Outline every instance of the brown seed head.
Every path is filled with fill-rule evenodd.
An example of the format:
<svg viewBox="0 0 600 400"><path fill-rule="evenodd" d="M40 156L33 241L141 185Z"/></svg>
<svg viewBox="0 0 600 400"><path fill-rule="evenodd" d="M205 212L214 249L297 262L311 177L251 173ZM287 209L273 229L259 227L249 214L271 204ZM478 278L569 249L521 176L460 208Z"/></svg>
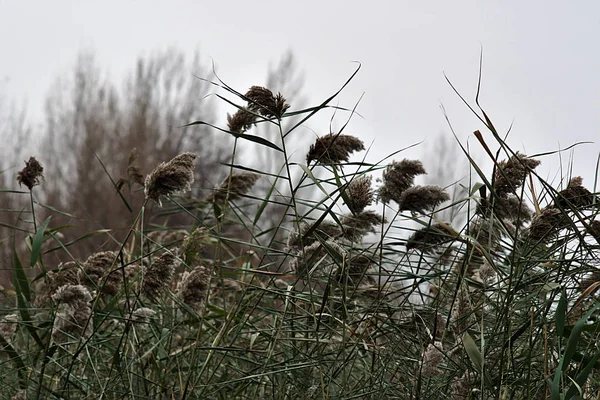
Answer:
<svg viewBox="0 0 600 400"><path fill-rule="evenodd" d="M161 207L160 197L185 192L191 190L191 185L194 181L194 161L197 157L196 154L187 152L179 155L168 162L163 162L156 167L146 178L145 183L145 195L147 199L151 199L157 202Z"/></svg>
<svg viewBox="0 0 600 400"><path fill-rule="evenodd" d="M208 198L209 201L215 203L220 204L224 203L226 199L233 201L240 199L244 195L249 192L260 177L258 174L247 172L243 172L241 173L234 173L224 180L221 184L214 188L213 193Z"/></svg>
<svg viewBox="0 0 600 400"><path fill-rule="evenodd" d="M184 273L181 278L179 288L179 295L184 303L194 309L198 310L204 303L210 288L210 281L212 273L212 268L202 264L200 264L194 268L191 272Z"/></svg>
<svg viewBox="0 0 600 400"><path fill-rule="evenodd" d="M449 241L453 238L442 224L436 224L419 229L414 232L408 239L406 244L407 250L416 249L428 253L433 251L438 246Z"/></svg>
<svg viewBox="0 0 600 400"><path fill-rule="evenodd" d="M259 86L252 86L245 95L248 100L248 108L268 118L280 118L290 106L286 103L286 99L279 93L275 97L272 91L266 88Z"/></svg>
<svg viewBox="0 0 600 400"><path fill-rule="evenodd" d="M422 375L426 377L436 376L442 373L441 369L439 368L440 364L444 361L444 353L439 349L443 348L441 342L436 342L435 344L429 343L423 355L422 368Z"/></svg>
<svg viewBox="0 0 600 400"><path fill-rule="evenodd" d="M323 220L314 230L312 230L310 236L305 234L312 228L314 224L302 223L299 226L299 231L293 230L289 232L287 243L288 251L294 248L298 248L304 246L308 246L318 241L318 237L322 240L327 240L339 237L342 233L342 229L336 224L327 220Z"/></svg>
<svg viewBox="0 0 600 400"><path fill-rule="evenodd" d="M252 125L256 122L256 116L250 112L246 109L243 108L238 110L235 114L227 116L228 126L229 131L234 133L241 134L250 129Z"/></svg>
<svg viewBox="0 0 600 400"><path fill-rule="evenodd" d="M308 164L312 161L316 161L323 164L337 164L341 162L348 162L350 154L356 151L361 151L365 149L364 144L361 140L351 135L335 134L328 134L328 135L318 138L315 143L311 145L308 153L306 157Z"/></svg>
<svg viewBox="0 0 600 400"><path fill-rule="evenodd" d="M25 168L18 172L17 179L19 185L24 185L30 190L35 186L40 184L40 179L43 179L43 167L34 157L30 157L29 161L25 161L26 165Z"/></svg>
<svg viewBox="0 0 600 400"><path fill-rule="evenodd" d="M391 199L398 203L402 202L400 201L402 193L414 184L414 178L419 175L426 174L426 172L421 162L417 160L411 160L405 159L399 162L395 162L395 161L388 165L383 173L383 183L378 192L379 197L383 203L388 203Z"/></svg>
<svg viewBox="0 0 600 400"><path fill-rule="evenodd" d="M450 200L450 196L441 187L434 185L429 185L427 186L414 186L407 189L402 192L399 203L401 211L407 211L418 212L424 214L428 211L432 211L441 203L445 201Z"/></svg>
<svg viewBox="0 0 600 400"><path fill-rule="evenodd" d="M343 233L345 238L352 241L357 241L361 239L369 233L376 232L376 227L386 222L381 215L371 210L367 210L356 214L348 214L343 216L340 221L343 226Z"/></svg>
<svg viewBox="0 0 600 400"><path fill-rule="evenodd" d="M542 241L546 242L552 240L559 232L562 229L570 227L572 223L571 219L565 213L558 209L552 207L548 207L540 211L542 212L534 217L528 231L528 239L535 241Z"/></svg>
<svg viewBox="0 0 600 400"><path fill-rule="evenodd" d="M570 182L567 188L559 192L555 202L555 207L567 210L573 208L577 209L590 207L594 205L595 197L588 189L582 186L582 177L574 177Z"/></svg>
<svg viewBox="0 0 600 400"><path fill-rule="evenodd" d="M528 174L540 164L540 161L525 157L527 156L518 152L507 160L498 163L494 176L494 189L497 195L502 196L506 195L510 193L515 193L518 188L522 186L524 181Z"/></svg>
<svg viewBox="0 0 600 400"><path fill-rule="evenodd" d="M509 194L504 196L494 196L493 199L491 194L488 198L483 198L477 208L477 213L483 217L490 218L492 209L495 217L501 220L508 221L516 225L517 223L521 227L531 220L533 213L526 203L524 202L517 196L512 194Z"/></svg>
<svg viewBox="0 0 600 400"><path fill-rule="evenodd" d="M118 265L117 261L118 253L110 251L94 253L83 263L83 268L79 273L79 279L81 283L91 289L102 288L102 293L110 295L114 295L118 293L120 289L122 279L120 273L116 268Z"/></svg>
<svg viewBox="0 0 600 400"><path fill-rule="evenodd" d="M176 257L171 253L167 252L162 255L149 267L145 271L142 286L142 292L148 297L157 297L164 290L170 286L175 271Z"/></svg>
<svg viewBox="0 0 600 400"><path fill-rule="evenodd" d="M60 312L57 314L52 334L54 341L58 343L62 343L72 339L76 339L82 336L87 338L93 331L93 327L91 319L92 311L89 303L93 299L87 288L81 285L65 285L58 289L52 298L59 306Z"/></svg>
<svg viewBox="0 0 600 400"><path fill-rule="evenodd" d="M347 185L346 193L350 201L347 205L353 213L358 213L363 211L368 206L372 204L374 196L371 184L373 180L371 176L365 175L354 179Z"/></svg>

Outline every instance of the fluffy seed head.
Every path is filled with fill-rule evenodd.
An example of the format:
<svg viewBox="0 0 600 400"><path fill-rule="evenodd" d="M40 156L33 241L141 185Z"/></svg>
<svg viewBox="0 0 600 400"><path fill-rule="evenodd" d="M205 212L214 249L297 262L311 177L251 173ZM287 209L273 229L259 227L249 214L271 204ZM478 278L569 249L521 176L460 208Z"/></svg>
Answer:
<svg viewBox="0 0 600 400"><path fill-rule="evenodd" d="M364 175L354 179L347 185L346 194L348 195L349 201L348 208L354 213L362 212L366 207L372 204L374 196L371 184L373 180L371 176Z"/></svg>
<svg viewBox="0 0 600 400"><path fill-rule="evenodd" d="M343 226L343 231L344 237L352 241L357 241L369 233L376 231L376 227L386 222L381 215L371 210L367 210L359 213L345 215L340 220Z"/></svg>
<svg viewBox="0 0 600 400"><path fill-rule="evenodd" d="M268 118L280 118L290 106L286 103L286 99L279 92L275 97L272 91L266 88L259 86L252 86L245 95L248 100L248 108Z"/></svg>
<svg viewBox="0 0 600 400"><path fill-rule="evenodd" d="M477 213L486 218L490 218L492 211L495 217L501 220L510 222L521 227L531 220L533 213L526 203L516 196L512 194L501 196L494 196L493 199L491 194L488 198L483 198L477 208Z"/></svg>
<svg viewBox="0 0 600 400"><path fill-rule="evenodd" d="M83 305L87 305L92 299L90 292L85 286L81 285L64 285L57 290L52 296L53 301L57 304L65 304L70 306L76 308Z"/></svg>
<svg viewBox="0 0 600 400"><path fill-rule="evenodd" d="M351 135L337 134L328 134L328 135L318 138L315 143L311 145L308 153L306 157L308 164L312 161L316 161L323 164L337 164L341 162L346 162L349 160L350 154L356 151L361 151L365 149L364 144L361 140Z"/></svg>
<svg viewBox="0 0 600 400"><path fill-rule="evenodd" d="M256 122L256 116L250 112L246 109L243 108L238 110L235 114L227 116L228 126L229 131L235 133L240 134L250 129L252 125Z"/></svg>
<svg viewBox="0 0 600 400"><path fill-rule="evenodd" d="M162 255L149 267L145 271L142 286L142 292L148 297L157 297L164 290L170 286L175 270L176 257L171 253L167 252Z"/></svg>
<svg viewBox="0 0 600 400"><path fill-rule="evenodd" d="M515 193L517 188L521 187L529 172L536 168L540 163L540 161L525 157L527 156L518 152L507 160L499 162L495 171L494 178L494 190L500 197L511 193Z"/></svg>
<svg viewBox="0 0 600 400"><path fill-rule="evenodd" d="M43 167L34 157L30 157L29 161L25 161L26 164L25 168L20 171L17 176L17 180L20 185L25 185L30 191L34 186L39 185L41 179L43 179Z"/></svg>
<svg viewBox="0 0 600 400"><path fill-rule="evenodd" d="M19 320L17 314L11 314L3 316L0 322L0 335L4 338L7 343L11 344L13 336L15 335Z"/></svg>
<svg viewBox="0 0 600 400"><path fill-rule="evenodd" d="M231 175L215 188L213 192L209 197L209 201L219 204L223 203L227 199L230 201L234 201L239 199L244 195L249 192L260 177L258 174L247 172L240 173L235 173Z"/></svg>
<svg viewBox="0 0 600 400"><path fill-rule="evenodd" d="M560 210L552 207L548 207L540 211L542 212L534 217L528 231L528 236L530 240L537 241L542 241L546 242L553 239L558 234L560 230L571 226L572 222L568 216Z"/></svg>
<svg viewBox="0 0 600 400"><path fill-rule="evenodd" d="M407 250L417 249L426 253L431 252L438 246L453 239L452 238L445 226L441 224L435 224L420 229L414 232L408 239L406 244Z"/></svg>
<svg viewBox="0 0 600 400"><path fill-rule="evenodd" d="M435 344L429 343L423 355L422 368L422 375L426 377L436 376L442 373L441 369L439 368L440 364L444 361L444 355L440 349L442 348L442 343L440 342L433 343Z"/></svg>
<svg viewBox="0 0 600 400"><path fill-rule="evenodd" d="M298 248L304 246L308 246L318 241L318 237L324 240L336 238L342 234L341 228L336 224L330 221L324 220L313 230L312 230L310 235L306 235L312 228L314 224L302 223L299 226L299 231L293 230L288 234L287 247L289 249Z"/></svg>
<svg viewBox="0 0 600 400"><path fill-rule="evenodd" d="M401 211L407 211L418 212L424 214L428 211L432 211L441 203L445 201L450 200L450 196L441 187L434 185L428 185L426 186L414 186L407 189L402 192L399 203Z"/></svg>
<svg viewBox="0 0 600 400"><path fill-rule="evenodd" d="M83 263L83 268L79 273L80 282L92 289L102 288L102 293L110 295L114 295L119 292L121 283L121 276L118 270L116 270L118 253L110 250L105 252L99 252L92 255Z"/></svg>
<svg viewBox="0 0 600 400"><path fill-rule="evenodd" d="M187 272L182 276L179 287L179 295L184 303L194 309L198 310L204 303L210 287L210 281L212 273L212 269L202 264L195 267L191 272Z"/></svg>
<svg viewBox="0 0 600 400"><path fill-rule="evenodd" d="M414 184L414 178L419 175L426 174L426 172L421 162L417 160L411 160L405 159L399 162L393 162L388 165L383 173L382 185L378 191L378 196L383 203L389 203L389 201L393 200L397 203L401 203L401 197L402 193Z"/></svg>
<svg viewBox="0 0 600 400"><path fill-rule="evenodd" d="M567 210L574 208L585 208L590 207L594 204L595 196L586 188L582 186L582 177L573 177L569 183L568 187L564 190L560 191L555 201L555 207Z"/></svg>
<svg viewBox="0 0 600 400"><path fill-rule="evenodd" d="M160 196L169 196L178 193L182 193L191 190L191 185L194 181L194 161L198 155L189 152L178 155L168 162L163 162L156 167L146 178L145 183L145 195L147 199L152 199L161 206L162 204L160 200Z"/></svg>

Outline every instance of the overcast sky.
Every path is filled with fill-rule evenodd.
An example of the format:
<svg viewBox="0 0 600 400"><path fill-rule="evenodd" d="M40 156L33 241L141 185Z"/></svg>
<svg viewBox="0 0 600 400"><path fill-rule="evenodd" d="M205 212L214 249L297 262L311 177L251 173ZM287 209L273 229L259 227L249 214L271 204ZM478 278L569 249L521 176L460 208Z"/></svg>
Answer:
<svg viewBox="0 0 600 400"><path fill-rule="evenodd" d="M215 61L220 77L243 92L253 84L264 84L267 68L288 49L293 50L306 78L305 88L311 102L318 102L336 90L349 77L359 60L363 65L360 73L341 98L341 105L351 107L365 93L358 110L365 120L356 119L347 131L370 143L374 140L371 160L421 140L431 143L442 132L450 132L439 105L443 103L459 135L483 155L471 132L484 128L453 92L444 78L444 72L470 102L475 98L480 51L483 47L482 104L502 132L514 123L508 142L513 148L531 154L555 150L578 141L596 141L600 124L600 57L597 52L600 35L600 2L516 1L312 1L293 2L271 1L46 1L0 0L0 89L17 101L26 101L32 117L42 114L43 100L52 82L71 68L80 49L94 49L99 62L118 78L131 68L139 54L174 45L191 54L199 48L204 62ZM574 173L585 177L590 189L599 147L597 143L580 146L575 152ZM544 173L557 172L557 158L546 158ZM419 150L405 156L419 156Z"/></svg>

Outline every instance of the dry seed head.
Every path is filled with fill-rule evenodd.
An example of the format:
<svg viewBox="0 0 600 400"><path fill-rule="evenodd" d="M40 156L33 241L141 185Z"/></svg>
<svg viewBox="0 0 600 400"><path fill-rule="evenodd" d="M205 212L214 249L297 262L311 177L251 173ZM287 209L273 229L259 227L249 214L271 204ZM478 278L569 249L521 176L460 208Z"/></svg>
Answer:
<svg viewBox="0 0 600 400"><path fill-rule="evenodd" d="M507 160L499 162L495 171L494 178L494 189L497 195L503 196L511 193L515 193L518 188L522 186L527 175L540 164L540 161L525 157L527 156L518 152Z"/></svg>
<svg viewBox="0 0 600 400"><path fill-rule="evenodd" d="M418 212L424 214L428 211L431 212L442 202L450 200L450 196L441 187L434 185L430 185L426 186L414 186L409 188L402 192L399 203L401 211L405 211Z"/></svg>
<svg viewBox="0 0 600 400"><path fill-rule="evenodd" d="M250 129L252 125L256 122L256 116L246 109L242 108L232 115L227 115L228 128L230 132L240 134Z"/></svg>
<svg viewBox="0 0 600 400"><path fill-rule="evenodd" d="M145 184L145 195L147 199L151 199L158 203L159 206L163 206L160 200L160 196L169 196L178 193L182 193L191 190L191 185L194 181L194 161L198 155L188 152L179 155L167 162L162 162L146 177Z"/></svg>
<svg viewBox="0 0 600 400"><path fill-rule="evenodd" d="M594 237L594 238L599 245L600 243L600 220L593 220L589 225L589 229L585 232Z"/></svg>
<svg viewBox="0 0 600 400"><path fill-rule="evenodd" d="M433 251L438 246L453 239L452 238L447 229L441 224L435 224L420 229L414 232L408 239L406 244L407 250L416 249L427 253Z"/></svg>
<svg viewBox="0 0 600 400"><path fill-rule="evenodd" d="M65 304L75 308L79 306L88 304L92 299L90 292L85 286L81 285L64 285L59 288L52 296L53 301L58 304Z"/></svg>
<svg viewBox="0 0 600 400"><path fill-rule="evenodd" d="M534 217L528 231L528 239L535 241L544 241L546 242L553 239L559 232L562 229L570 227L572 223L571 219L565 213L558 209L552 207L548 207L540 211L542 212Z"/></svg>
<svg viewBox="0 0 600 400"><path fill-rule="evenodd" d="M52 298L59 306L59 312L56 317L55 324L53 329L52 336L55 342L60 343L73 339L76 339L82 336L87 337L92 333L93 329L91 319L92 311L90 305L92 297L89 291L85 286L79 285L66 285L59 288Z"/></svg>
<svg viewBox="0 0 600 400"><path fill-rule="evenodd" d="M582 177L575 177L571 179L567 188L559 192L554 204L558 208L562 208L566 210L573 208L586 208L594 205L595 197L588 189L582 186Z"/></svg>
<svg viewBox="0 0 600 400"><path fill-rule="evenodd" d="M195 310L199 310L204 303L208 294L210 287L210 283L212 272L212 268L202 264L200 264L194 268L191 272L182 275L179 287L179 295L183 302Z"/></svg>
<svg viewBox="0 0 600 400"><path fill-rule="evenodd" d="M421 162L417 160L411 160L405 159L399 162L394 161L388 165L383 173L383 185L379 188L378 193L380 200L384 203L389 203L390 200L394 200L398 205L401 201L401 197L402 193L414 184L414 178L419 175L426 174L426 172Z"/></svg>
<svg viewBox="0 0 600 400"><path fill-rule="evenodd" d="M343 216L340 221L343 226L343 233L344 237L352 241L356 241L359 240L367 234L376 232L376 227L386 222L381 215L371 210L367 210L356 214L348 214Z"/></svg>
<svg viewBox="0 0 600 400"><path fill-rule="evenodd" d="M524 202L517 196L512 194L510 194L503 196L496 196L492 198L491 194L488 198L483 198L477 208L477 213L487 218L490 218L492 209L495 217L504 221L509 221L514 224L518 224L520 228L527 222L531 221L533 213L526 203Z"/></svg>
<svg viewBox="0 0 600 400"><path fill-rule="evenodd" d="M351 283L357 284L364 277L369 278L366 274L369 269L373 264L372 258L363 254L353 256L345 261L345 272L340 267L337 272L337 278L338 282L343 283L347 282L346 275L350 282Z"/></svg>
<svg viewBox="0 0 600 400"><path fill-rule="evenodd" d="M350 154L356 151L361 151L365 149L364 144L361 140L351 135L337 134L329 134L319 138L312 144L306 157L308 164L312 161L316 161L323 164L337 164L341 162L346 162L349 160Z"/></svg>
<svg viewBox="0 0 600 400"><path fill-rule="evenodd" d="M244 195L249 192L260 177L257 173L243 172L241 173L235 173L231 175L215 188L213 192L209 197L209 201L217 204L222 203L227 199L230 201L234 201L239 199Z"/></svg>
<svg viewBox="0 0 600 400"><path fill-rule="evenodd" d="M436 376L442 373L441 369L439 368L440 364L444 361L444 355L441 350L443 347L441 342L436 342L428 344L428 345L423 355L422 368L422 375L426 377Z"/></svg>
<svg viewBox="0 0 600 400"><path fill-rule="evenodd" d="M19 320L17 314L11 314L3 316L0 322L0 336L2 336L8 344L12 344L12 339L16 332Z"/></svg>
<svg viewBox="0 0 600 400"><path fill-rule="evenodd" d="M287 242L287 246L288 250L304 246L310 245L316 241L318 241L317 236L324 240L333 239L341 236L342 232L341 228L333 222L324 219L311 233L310 235L306 236L306 233L311 229L314 224L300 223L298 231L294 230L290 231Z"/></svg>
<svg viewBox="0 0 600 400"><path fill-rule="evenodd" d="M22 170L18 172L17 179L20 186L25 185L30 191L34 186L39 185L41 179L43 179L43 167L34 157L30 157L29 161L25 161L26 165Z"/></svg>
<svg viewBox="0 0 600 400"><path fill-rule="evenodd" d="M490 286L494 283L496 277L496 273L494 269L486 259L480 267L478 273L478 278L486 288Z"/></svg>
<svg viewBox="0 0 600 400"><path fill-rule="evenodd" d="M175 271L176 257L171 253L167 252L162 255L149 267L145 269L142 285L142 292L148 297L155 297L159 296L161 292L170 286Z"/></svg>
<svg viewBox="0 0 600 400"><path fill-rule="evenodd" d="M353 213L358 213L363 211L368 206L372 204L374 196L371 184L372 184L372 177L370 176L364 175L354 179L347 185L346 193L348 196L350 204L346 204Z"/></svg>
<svg viewBox="0 0 600 400"><path fill-rule="evenodd" d="M92 289L102 288L102 293L110 295L114 295L119 292L122 280L121 275L117 269L118 265L117 261L118 253L111 251L93 253L83 264L83 268L79 273L80 282Z"/></svg>
<svg viewBox="0 0 600 400"><path fill-rule="evenodd" d="M266 88L259 86L252 86L245 95L248 100L248 108L268 118L280 118L290 106L286 103L286 99L279 93L275 97L272 91Z"/></svg>

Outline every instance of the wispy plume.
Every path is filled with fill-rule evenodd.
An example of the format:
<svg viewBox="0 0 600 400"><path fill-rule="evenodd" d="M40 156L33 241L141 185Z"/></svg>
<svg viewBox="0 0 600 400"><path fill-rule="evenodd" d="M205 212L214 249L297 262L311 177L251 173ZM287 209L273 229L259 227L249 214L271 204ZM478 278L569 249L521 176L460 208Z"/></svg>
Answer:
<svg viewBox="0 0 600 400"><path fill-rule="evenodd" d="M83 267L79 274L79 279L82 284L93 290L102 288L102 293L110 295L114 295L119 292L122 280L121 276L116 268L119 264L117 263L118 253L110 251L94 253L83 263Z"/></svg>
<svg viewBox="0 0 600 400"><path fill-rule="evenodd" d="M311 145L308 153L306 157L308 163L315 161L324 164L336 164L348 161L350 156L353 152L365 150L364 144L361 140L354 136L341 134L328 134L328 135L318 138L315 143Z"/></svg>
<svg viewBox="0 0 600 400"><path fill-rule="evenodd" d="M52 336L55 342L59 343L63 343L83 337L87 338L93 332L93 327L91 318L92 312L90 305L92 298L91 294L85 286L79 285L66 285L59 288L56 293L52 296L53 301L59 306L59 311L57 314L53 331Z"/></svg>
<svg viewBox="0 0 600 400"><path fill-rule="evenodd" d="M450 196L441 187L434 185L428 185L426 186L414 186L407 189L402 192L399 203L401 211L405 211L418 212L424 214L432 211L442 202L450 200Z"/></svg>
<svg viewBox="0 0 600 400"><path fill-rule="evenodd" d="M388 165L383 173L382 184L378 191L379 199L384 203L388 203L392 200L399 204L401 203L401 195L414 184L414 178L419 175L426 174L426 172L421 162L417 160L411 160L405 159L399 162L394 161Z"/></svg>
<svg viewBox="0 0 600 400"><path fill-rule="evenodd" d="M420 229L414 232L408 239L406 244L407 250L416 249L428 253L434 251L439 246L453 239L445 225L439 224L435 224Z"/></svg>
<svg viewBox="0 0 600 400"><path fill-rule="evenodd" d="M208 198L209 201L214 203L221 204L227 199L230 201L234 201L239 199L251 190L251 189L260 177L257 173L243 172L241 173L235 173L226 178L222 183L215 187L212 194Z"/></svg>
<svg viewBox="0 0 600 400"><path fill-rule="evenodd" d="M356 241L361 239L367 234L376 232L376 228L386 222L384 218L375 211L368 210L359 213L344 215L340 221L343 227L343 236L352 241Z"/></svg>
<svg viewBox="0 0 600 400"><path fill-rule="evenodd" d="M172 253L167 252L162 255L153 263L145 269L142 285L142 293L151 298L158 297L162 291L166 290L171 284L175 270L176 258Z"/></svg>
<svg viewBox="0 0 600 400"><path fill-rule="evenodd" d="M349 201L348 208L354 213L360 213L367 207L372 204L374 197L372 186L372 176L363 175L352 180L347 186L346 191Z"/></svg>
<svg viewBox="0 0 600 400"><path fill-rule="evenodd" d="M228 126L229 131L234 133L241 134L249 130L256 121L256 116L244 108L242 108L232 115L228 114L227 118Z"/></svg>
<svg viewBox="0 0 600 400"><path fill-rule="evenodd" d="M578 209L581 208L587 208L592 206L597 200L593 194L586 188L582 184L582 178L578 176L571 179L567 188L559 192L555 202L555 207L567 210L574 208Z"/></svg>
<svg viewBox="0 0 600 400"><path fill-rule="evenodd" d="M281 118L290 106L286 101L286 100L281 93L274 95L272 91L264 87L258 86L252 86L245 95L248 100L248 108L268 118Z"/></svg>
<svg viewBox="0 0 600 400"><path fill-rule="evenodd" d="M163 206L160 200L160 196L169 196L178 193L182 193L191 190L191 185L194 181L194 161L198 155L188 152L179 155L168 162L163 162L156 167L146 178L145 183L145 195L147 199L151 199L158 203L159 206Z"/></svg>
<svg viewBox="0 0 600 400"><path fill-rule="evenodd" d="M210 281L212 273L212 268L202 264L200 264L194 268L191 272L185 272L181 277L178 289L179 295L183 302L192 308L198 310L204 303L207 297L210 287Z"/></svg>
<svg viewBox="0 0 600 400"><path fill-rule="evenodd" d="M518 152L507 160L498 162L495 172L493 184L496 195L503 196L512 193L516 193L517 189L522 186L527 175L539 165L540 161L530 158Z"/></svg>

